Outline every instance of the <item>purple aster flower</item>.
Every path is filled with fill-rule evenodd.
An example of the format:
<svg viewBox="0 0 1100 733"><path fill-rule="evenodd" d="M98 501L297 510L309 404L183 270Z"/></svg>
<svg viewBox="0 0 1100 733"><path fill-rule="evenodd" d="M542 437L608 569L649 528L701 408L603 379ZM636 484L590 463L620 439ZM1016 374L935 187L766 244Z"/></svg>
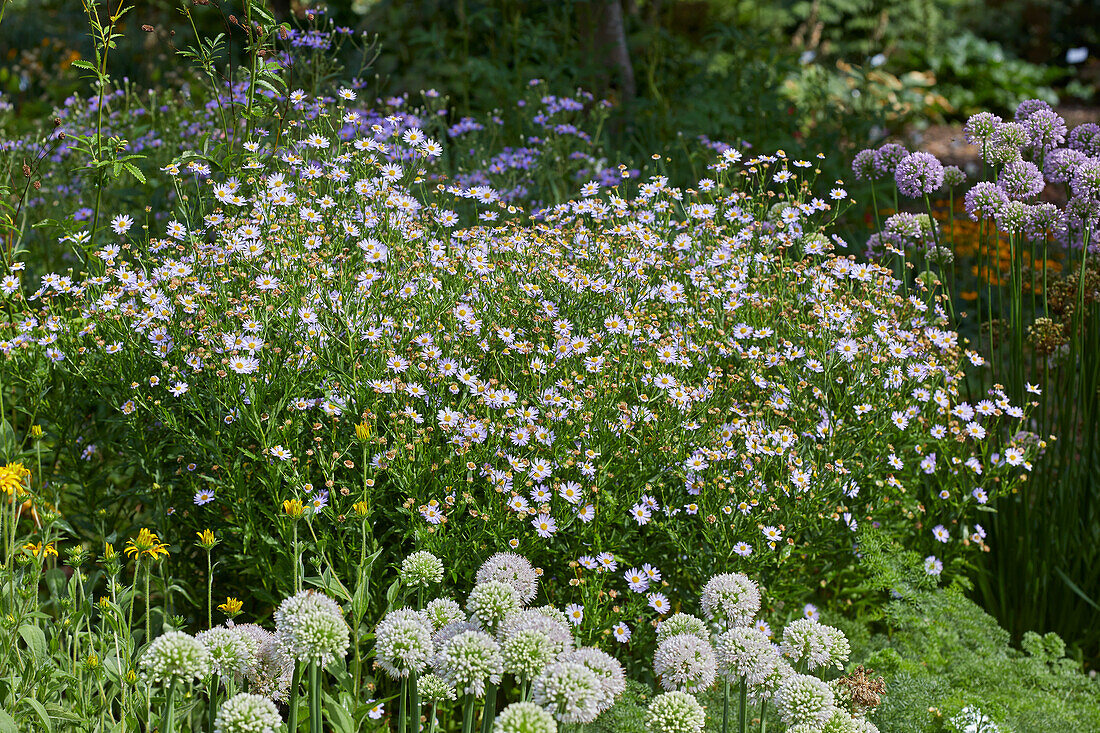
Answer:
<svg viewBox="0 0 1100 733"><path fill-rule="evenodd" d="M852 169L856 180L880 180L882 177L876 167L876 150L868 148L860 151L854 158L852 164Z"/></svg>
<svg viewBox="0 0 1100 733"><path fill-rule="evenodd" d="M1074 128L1069 134L1067 138L1067 146L1080 151L1089 156L1100 156L1100 125L1093 123L1085 123Z"/></svg>
<svg viewBox="0 0 1100 733"><path fill-rule="evenodd" d="M998 178L998 183L1010 199L1025 200L1032 198L1040 193L1046 185L1041 172L1034 163L1020 160L1007 164Z"/></svg>
<svg viewBox="0 0 1100 733"><path fill-rule="evenodd" d="M1018 106L1015 112L1015 120L1018 122L1023 122L1027 120L1036 113L1042 111L1051 111L1051 107L1049 103L1039 99L1029 99L1021 102Z"/></svg>
<svg viewBox="0 0 1100 733"><path fill-rule="evenodd" d="M214 491L203 490L198 492L194 496L194 503L199 506L207 504L213 501L215 498Z"/></svg>
<svg viewBox="0 0 1100 733"><path fill-rule="evenodd" d="M1076 168L1087 156L1079 150L1068 148L1059 148L1049 152L1044 159L1044 174L1047 180L1053 183L1068 183L1071 179Z"/></svg>
<svg viewBox="0 0 1100 733"><path fill-rule="evenodd" d="M1033 152L1041 154L1056 148L1064 142L1067 129L1064 119L1049 109L1041 109L1031 114L1023 123L1030 137L1030 147Z"/></svg>
<svg viewBox="0 0 1100 733"><path fill-rule="evenodd" d="M965 208L969 216L974 222L983 217L996 216L997 212L1008 202L1008 198L1002 189L992 182L983 181L978 183L967 192L964 199Z"/></svg>
<svg viewBox="0 0 1100 733"><path fill-rule="evenodd" d="M880 177L884 177L888 175L893 175L900 161L908 155L908 151L902 145L895 143L887 143L880 147L875 154L875 165Z"/></svg>
<svg viewBox="0 0 1100 733"><path fill-rule="evenodd" d="M1074 196L1081 196L1093 199L1100 199L1100 158L1090 158L1082 160L1075 169L1070 180L1070 188Z"/></svg>
<svg viewBox="0 0 1100 733"><path fill-rule="evenodd" d="M904 195L910 198L918 198L936 191L942 186L944 179L944 168L935 156L924 152L917 152L906 156L897 165L895 171L895 179L899 191Z"/></svg>
<svg viewBox="0 0 1100 733"><path fill-rule="evenodd" d="M1000 117L988 112L981 112L970 117L964 128L964 135L967 142L974 145L982 146L988 142L992 136L995 129L1002 121Z"/></svg>

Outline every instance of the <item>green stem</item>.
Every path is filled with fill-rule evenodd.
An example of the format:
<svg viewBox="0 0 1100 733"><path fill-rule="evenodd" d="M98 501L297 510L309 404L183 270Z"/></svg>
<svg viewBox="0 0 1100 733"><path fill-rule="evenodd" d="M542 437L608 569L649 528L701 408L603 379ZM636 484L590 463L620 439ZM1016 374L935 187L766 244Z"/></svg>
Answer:
<svg viewBox="0 0 1100 733"><path fill-rule="evenodd" d="M219 676L216 672L212 677L208 693L209 704L208 709L208 721L210 733L214 732L217 709L218 692L220 683Z"/></svg>
<svg viewBox="0 0 1100 733"><path fill-rule="evenodd" d="M766 709L767 701L762 699L760 709L760 722L759 733L766 733Z"/></svg>
<svg viewBox="0 0 1100 733"><path fill-rule="evenodd" d="M406 733L407 729L408 678L402 678L401 687L399 698L399 708L396 733Z"/></svg>
<svg viewBox="0 0 1100 733"><path fill-rule="evenodd" d="M495 713L497 692L497 684L489 683L486 687L483 711L482 724L481 733L492 733L493 722L495 717Z"/></svg>
<svg viewBox="0 0 1100 733"><path fill-rule="evenodd" d="M739 733L747 733L748 729L747 724L748 719L747 712L748 705L747 702L747 683L745 678L742 678L740 683L739 698Z"/></svg>
<svg viewBox="0 0 1100 733"><path fill-rule="evenodd" d="M417 674L412 672L409 678L411 702L411 733L419 733L420 725L421 700L419 695Z"/></svg>
<svg viewBox="0 0 1100 733"><path fill-rule="evenodd" d="M211 553L209 549L207 549L207 590L207 627L212 629L212 570Z"/></svg>
<svg viewBox="0 0 1100 733"><path fill-rule="evenodd" d="M728 733L729 715L729 708L730 686L728 681L725 681L723 685L723 701L722 724L722 733Z"/></svg>
<svg viewBox="0 0 1100 733"><path fill-rule="evenodd" d="M465 697L464 708L463 733L473 733L474 705L475 697L471 694L467 694Z"/></svg>
<svg viewBox="0 0 1100 733"><path fill-rule="evenodd" d="M145 643L151 642L151 631L150 590L151 563L147 561L146 568L144 588L145 610Z"/></svg>
<svg viewBox="0 0 1100 733"><path fill-rule="evenodd" d="M288 731L291 733L297 733L298 727L298 698L302 672L300 662L295 659L292 673L292 677L288 701Z"/></svg>
<svg viewBox="0 0 1100 733"><path fill-rule="evenodd" d="M428 733L435 733L437 728L437 703L433 701L431 707L431 711L429 719L429 726Z"/></svg>
<svg viewBox="0 0 1100 733"><path fill-rule="evenodd" d="M174 701L176 681L173 679L170 683L167 691L165 703L165 711L162 716L163 726L161 733L174 733L175 727L175 716Z"/></svg>
<svg viewBox="0 0 1100 733"><path fill-rule="evenodd" d="M321 706L321 680L320 667L319 662L315 661L310 664L310 685L309 696L310 718L310 729L311 733L323 733L322 729Z"/></svg>

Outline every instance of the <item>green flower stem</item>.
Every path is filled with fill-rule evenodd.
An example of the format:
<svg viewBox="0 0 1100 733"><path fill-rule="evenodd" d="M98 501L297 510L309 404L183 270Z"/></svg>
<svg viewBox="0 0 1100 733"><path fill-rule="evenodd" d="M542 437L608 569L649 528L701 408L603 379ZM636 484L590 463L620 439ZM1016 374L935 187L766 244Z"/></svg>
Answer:
<svg viewBox="0 0 1100 733"><path fill-rule="evenodd" d="M145 643L151 642L151 622L150 599L150 579L152 567L151 568L151 561L146 563L146 569L144 587L145 615Z"/></svg>
<svg viewBox="0 0 1100 733"><path fill-rule="evenodd" d="M748 729L747 702L747 683L745 678L742 678L740 683L739 700L739 733L747 733Z"/></svg>
<svg viewBox="0 0 1100 733"><path fill-rule="evenodd" d="M435 733L437 729L437 703L433 701L431 706L431 710L429 720L429 724L428 733Z"/></svg>
<svg viewBox="0 0 1100 733"><path fill-rule="evenodd" d="M497 692L497 684L489 683L486 688L483 711L481 733L492 733L492 728L495 715Z"/></svg>
<svg viewBox="0 0 1100 733"><path fill-rule="evenodd" d="M321 700L321 678L319 661L312 661L310 667L310 681L309 698L310 720L310 729L311 733L322 733Z"/></svg>
<svg viewBox="0 0 1100 733"><path fill-rule="evenodd" d="M298 729L298 698L302 672L301 667L301 663L296 659L294 663L288 701L288 730L291 733L296 733Z"/></svg>
<svg viewBox="0 0 1100 733"><path fill-rule="evenodd" d="M417 673L411 672L409 679L411 702L411 729L412 733L419 733L420 725L421 701L418 688Z"/></svg>
<svg viewBox="0 0 1100 733"><path fill-rule="evenodd" d="M766 733L766 707L767 703L766 699L761 701L760 712L760 722L759 733Z"/></svg>
<svg viewBox="0 0 1100 733"><path fill-rule="evenodd" d="M212 570L211 553L210 549L206 549L207 563L207 627L212 629L212 581L213 583Z"/></svg>
<svg viewBox="0 0 1100 733"><path fill-rule="evenodd" d="M472 694L468 694L465 696L464 707L463 733L473 733L473 724L475 699Z"/></svg>
<svg viewBox="0 0 1100 733"><path fill-rule="evenodd" d="M175 716L174 701L176 681L173 679L168 688L165 701L165 710L162 716L163 729L160 733L174 733L175 727Z"/></svg>
<svg viewBox="0 0 1100 733"><path fill-rule="evenodd" d="M217 710L218 693L220 682L218 673L212 675L208 692L208 718L209 730L213 733L214 729Z"/></svg>
<svg viewBox="0 0 1100 733"><path fill-rule="evenodd" d="M399 697L399 709L396 729L397 733L406 733L407 729L408 677L402 679Z"/></svg>

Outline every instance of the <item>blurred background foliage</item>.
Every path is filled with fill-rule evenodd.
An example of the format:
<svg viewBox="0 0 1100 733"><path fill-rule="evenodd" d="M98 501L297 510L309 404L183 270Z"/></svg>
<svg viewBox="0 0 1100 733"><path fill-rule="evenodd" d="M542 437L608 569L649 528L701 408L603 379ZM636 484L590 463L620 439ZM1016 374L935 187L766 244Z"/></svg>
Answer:
<svg viewBox="0 0 1100 733"><path fill-rule="evenodd" d="M675 147L675 140L702 135L732 143L747 141L762 149L782 147L793 153L844 151L932 122L960 120L982 108L1006 114L1022 99L1037 97L1068 105L1093 104L1100 73L1100 6L1093 0L584 0L333 0L323 5L299 0L267 0L274 11L288 20L346 28L377 39L377 47L349 44L342 55L349 78L373 60L363 79L380 99L435 88L465 114L497 110L507 125L524 88L534 77L546 80L553 91L567 92L581 85L617 102L605 142L608 152L632 159ZM7 21L0 23L0 89L21 119L32 125L82 86L70 63L91 54L82 4L77 0L6 0ZM118 30L124 34L112 62L116 76L139 86L161 84L183 67L168 61L173 52L192 43L193 31L179 8L190 5L200 34L227 34L232 53L239 53L242 33L230 19L242 14L241 0L123 0L135 6ZM689 166L678 174L691 177L697 172Z"/></svg>

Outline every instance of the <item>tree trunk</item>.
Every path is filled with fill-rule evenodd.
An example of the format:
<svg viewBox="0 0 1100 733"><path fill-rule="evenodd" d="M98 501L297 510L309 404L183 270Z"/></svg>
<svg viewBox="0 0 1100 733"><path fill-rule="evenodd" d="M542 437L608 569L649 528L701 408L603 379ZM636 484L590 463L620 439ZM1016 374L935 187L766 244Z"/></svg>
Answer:
<svg viewBox="0 0 1100 733"><path fill-rule="evenodd" d="M613 70L615 74L614 80L620 93L621 102L625 105L632 101L636 93L636 84L632 62L627 44L623 8L620 0L591 0L577 4L581 48L601 70L598 75L600 91L604 92L612 83L604 70Z"/></svg>

